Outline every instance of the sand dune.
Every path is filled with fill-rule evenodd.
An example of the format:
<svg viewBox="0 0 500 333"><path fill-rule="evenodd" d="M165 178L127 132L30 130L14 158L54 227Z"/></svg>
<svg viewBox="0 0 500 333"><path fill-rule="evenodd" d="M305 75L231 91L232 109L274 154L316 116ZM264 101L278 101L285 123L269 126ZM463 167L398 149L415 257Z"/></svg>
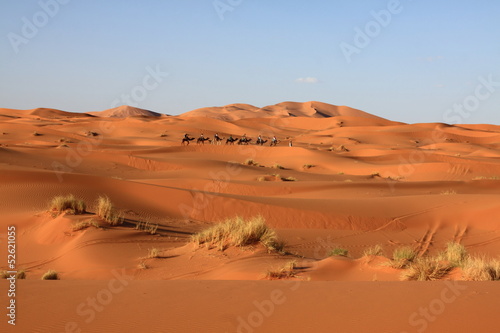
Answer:
<svg viewBox="0 0 500 333"><path fill-rule="evenodd" d="M63 331L67 321L76 321L84 331L138 331L207 332L238 331L241 319L253 311L253 300L263 301L274 290L300 285L269 321L265 321L254 331L330 331L334 321L311 321L313 315L353 318L334 322L339 331L365 331L369 322L371 331L415 331L408 318L422 306L427 305L454 280L464 285L464 292L437 320L425 322L430 332L463 331L475 316L479 331L488 332L496 317L487 315L492 311L497 294L494 282L465 282L462 268L454 268L437 282L416 283L399 281L404 270L390 267L393 251L404 246L412 247L420 257L435 256L444 250L448 242L461 242L471 254L498 259L499 232L500 127L492 125L403 124L377 117L356 109L317 102L298 103L286 102L261 108L243 104L194 110L179 116L159 116L140 109L121 107L89 115L50 109L18 110L0 109L0 227L16 224L19 250L18 267L26 270L27 280L18 282L23 315L36 318L37 329L20 317L22 331L46 332ZM190 239L192 234L237 215L247 218L260 214L285 244L285 254L270 252L261 244L223 250L196 246ZM116 277L117 271L127 275L127 291L114 297L107 309L88 324L74 309ZM49 201L55 196L72 194L88 205L84 215L63 214L56 216L48 212ZM125 223L113 227L96 215L98 196L107 195L122 214ZM215 133L224 138L222 144L180 144L185 133L196 138L202 133L212 139ZM293 261L295 269L287 281L267 281L269 272L278 271ZM244 134L253 139L250 145L225 145L228 136L239 138ZM49 268L58 271L61 281L38 281ZM384 252L377 256L364 256L364 252L378 244ZM337 247L349 251L347 256L329 256L329 252ZM146 322L131 320L136 315L155 317ZM147 224L158 228L154 235L141 229ZM263 146L254 144L259 134L267 141ZM274 135L280 140L276 148L269 145ZM155 258L148 255L153 247L159 252ZM1 247L0 256L6 258L6 247ZM81 222L92 226L74 229ZM158 307L170 314L159 316Z"/></svg>

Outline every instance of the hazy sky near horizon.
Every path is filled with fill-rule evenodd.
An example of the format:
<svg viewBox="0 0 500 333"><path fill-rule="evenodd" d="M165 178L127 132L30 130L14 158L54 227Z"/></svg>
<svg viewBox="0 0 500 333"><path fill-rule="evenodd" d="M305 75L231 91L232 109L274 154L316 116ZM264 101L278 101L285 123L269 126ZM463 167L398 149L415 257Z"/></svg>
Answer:
<svg viewBox="0 0 500 333"><path fill-rule="evenodd" d="M0 107L20 109L47 107L79 112L98 111L125 104L168 114L177 114L201 107L245 103L261 107L285 101L320 101L337 105L346 105L393 120L408 122L485 123L500 124L500 1L488 0L471 1L377 0L300 1L296 0L178 0L153 1L109 0L30 0L16 1L0 0Z"/></svg>

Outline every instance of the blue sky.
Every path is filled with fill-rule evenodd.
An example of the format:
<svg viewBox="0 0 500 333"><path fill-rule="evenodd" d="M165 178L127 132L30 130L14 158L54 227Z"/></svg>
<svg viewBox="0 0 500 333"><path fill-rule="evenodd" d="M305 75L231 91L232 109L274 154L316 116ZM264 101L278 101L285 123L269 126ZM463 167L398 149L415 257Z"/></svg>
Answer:
<svg viewBox="0 0 500 333"><path fill-rule="evenodd" d="M128 104L163 113L178 114L200 107L247 103L260 107L285 101L306 101L315 100L338 105L346 105L394 120L407 122L500 123L500 1L489 1L357 0L307 1L285 0L158 0L142 1L120 0L26 0L20 1L0 0L0 107L22 109L45 107L81 112L103 110L121 104Z"/></svg>

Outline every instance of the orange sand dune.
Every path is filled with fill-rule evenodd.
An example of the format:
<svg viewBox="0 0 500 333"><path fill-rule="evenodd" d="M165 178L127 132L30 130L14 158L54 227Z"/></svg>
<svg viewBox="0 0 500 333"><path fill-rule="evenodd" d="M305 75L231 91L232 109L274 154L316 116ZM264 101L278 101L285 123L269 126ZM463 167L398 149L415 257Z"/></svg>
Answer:
<svg viewBox="0 0 500 333"><path fill-rule="evenodd" d="M500 227L496 220L500 212L500 126L488 125L406 124L377 117L356 109L317 102L286 102L262 108L241 104L195 110L179 116L161 117L148 111L124 106L91 115L48 109L22 110L0 109L0 223L2 242L8 226L16 225L18 254L16 267L26 269L26 281L19 280L19 327L22 331L49 332L77 331L71 321L85 332L139 331L152 332L208 332L333 331L414 332L426 328L428 332L468 332L471 326L482 332L492 332L496 282L464 282L464 270L455 268L437 282L399 282L405 270L389 267L394 250L406 246L412 247L420 258L440 254L448 242L462 243L470 254L496 260L499 255ZM269 252L261 243L238 248L197 247L190 236L236 214L245 218L261 215L285 244L284 253ZM260 325L246 326L257 305L277 291L296 285L301 288L287 293L288 302L280 304ZM72 215L70 211L57 216L47 211L52 197L70 194L82 199L87 205L86 214ZM124 219L123 225L111 226L97 215L97 197L107 195ZM101 291L100 297L112 296L112 301L88 323L76 309ZM105 292L108 285L116 283L118 271L127 276L124 293ZM269 274L292 265L292 274L284 281L268 281ZM244 134L254 140L248 145L225 145L229 135L239 139ZM202 133L212 141L180 144L185 133L196 139ZM39 281L49 268L58 271L60 281ZM424 318L419 308L434 305L435 319ZM442 301L443 289L457 291L456 301ZM379 244L383 253L378 256L364 256L365 251ZM335 247L349 251L346 257L328 255ZM254 144L259 134L267 142L262 146ZM215 132L225 139L219 144L213 141ZM7 258L7 247L1 246L0 258ZM269 145L274 135L280 140L275 148ZM144 230L146 225L158 228L153 234ZM0 270L8 269L5 260L0 263ZM460 294L450 283L460 283ZM148 257L153 248L159 255ZM91 226L74 228L85 222Z"/></svg>

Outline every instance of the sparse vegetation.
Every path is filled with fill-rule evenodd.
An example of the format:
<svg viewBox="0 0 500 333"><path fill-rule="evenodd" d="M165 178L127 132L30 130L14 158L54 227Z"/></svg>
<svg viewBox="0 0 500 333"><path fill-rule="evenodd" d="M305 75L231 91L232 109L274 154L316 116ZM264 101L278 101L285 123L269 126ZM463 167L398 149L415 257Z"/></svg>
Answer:
<svg viewBox="0 0 500 333"><path fill-rule="evenodd" d="M160 249L156 248L152 248L148 249L148 254L147 258L159 258L160 256Z"/></svg>
<svg viewBox="0 0 500 333"><path fill-rule="evenodd" d="M74 198L76 197L72 194L65 196L57 196L52 199L50 205L49 211L55 216L59 215L64 212L72 214L84 214L86 210L86 206L84 201L80 199Z"/></svg>
<svg viewBox="0 0 500 333"><path fill-rule="evenodd" d="M100 135L96 132L90 131L85 132L85 135L88 136L96 136Z"/></svg>
<svg viewBox="0 0 500 333"><path fill-rule="evenodd" d="M311 164L304 164L303 167L303 169L309 169L313 167L315 167L315 165Z"/></svg>
<svg viewBox="0 0 500 333"><path fill-rule="evenodd" d="M54 270L50 270L48 271L42 275L41 279L44 280L58 280L59 278L58 273Z"/></svg>
<svg viewBox="0 0 500 333"><path fill-rule="evenodd" d="M453 195L457 194L457 192L453 190L447 190L443 191L439 194L444 195Z"/></svg>
<svg viewBox="0 0 500 333"><path fill-rule="evenodd" d="M294 271L297 266L297 264L295 260L287 263L282 267L278 269L272 270L268 270L266 274L266 278L271 279L284 279L289 278L297 276L296 275Z"/></svg>
<svg viewBox="0 0 500 333"><path fill-rule="evenodd" d="M261 165L252 159L250 158L246 160L244 160L246 161L242 163L245 165L252 166L257 166Z"/></svg>
<svg viewBox="0 0 500 333"><path fill-rule="evenodd" d="M272 165L272 168L279 169L285 169L284 167L277 163L276 163Z"/></svg>
<svg viewBox="0 0 500 333"><path fill-rule="evenodd" d="M370 247L364 250L363 255L364 256L379 256L383 255L383 249L381 245L377 244L375 245Z"/></svg>
<svg viewBox="0 0 500 333"><path fill-rule="evenodd" d="M347 249L339 248L333 248L328 254L328 256L342 256L346 257L348 255L348 251Z"/></svg>
<svg viewBox="0 0 500 333"><path fill-rule="evenodd" d="M489 260L484 257L469 257L463 264L462 270L463 278L469 281L489 281L500 280L500 262L497 260Z"/></svg>
<svg viewBox="0 0 500 333"><path fill-rule="evenodd" d="M391 267L400 269L405 268L407 268L410 264L412 262L416 259L417 255L417 252L411 247L408 246L404 247L398 248L393 251L393 259L390 264Z"/></svg>
<svg viewBox="0 0 500 333"><path fill-rule="evenodd" d="M435 258L430 258L427 257L423 258L419 258L414 261L410 263L408 269L402 272L401 276L401 280L431 281L436 280L440 280L450 272L453 268L452 266Z"/></svg>
<svg viewBox="0 0 500 333"><path fill-rule="evenodd" d="M141 269L148 269L149 267L146 263L145 261L141 261L138 265L138 268Z"/></svg>
<svg viewBox="0 0 500 333"><path fill-rule="evenodd" d="M24 269L20 269L22 270L17 271L16 275L16 279L26 279L26 273Z"/></svg>
<svg viewBox="0 0 500 333"><path fill-rule="evenodd" d="M100 228L99 224L93 219L89 219L91 220L83 221L79 222L73 225L73 231L77 231L85 229L92 226L98 229Z"/></svg>
<svg viewBox="0 0 500 333"><path fill-rule="evenodd" d="M381 177L380 173L378 172L372 172L370 175L371 178L380 177Z"/></svg>
<svg viewBox="0 0 500 333"><path fill-rule="evenodd" d="M156 234L158 228L158 224L153 224L148 221L144 222L142 221L138 221L137 223L136 221L136 225L135 229L137 230L144 231L151 234L152 235Z"/></svg>
<svg viewBox="0 0 500 333"><path fill-rule="evenodd" d="M6 270L1 270L3 271L0 271L0 278L2 279L6 279L11 276L10 275Z"/></svg>
<svg viewBox="0 0 500 333"><path fill-rule="evenodd" d="M290 177L280 178L284 181L296 181L298 180L294 177L288 176Z"/></svg>
<svg viewBox="0 0 500 333"><path fill-rule="evenodd" d="M35 136L40 136L43 134L41 134L36 131L34 131L32 135Z"/></svg>
<svg viewBox="0 0 500 333"><path fill-rule="evenodd" d="M238 217L230 218L198 233L192 236L192 241L199 245L204 244L208 247L216 247L222 251L231 246L245 246L260 242L270 251L283 252L284 243L278 241L275 232L267 226L262 216L256 216L246 220L241 217L237 216Z"/></svg>
<svg viewBox="0 0 500 333"><path fill-rule="evenodd" d="M450 242L446 244L446 248L444 252L438 255L438 259L446 260L451 266L456 267L463 267L464 263L469 257L466 249L463 245L454 242Z"/></svg>
<svg viewBox="0 0 500 333"><path fill-rule="evenodd" d="M112 225L117 225L123 223L123 214L116 209L112 203L109 197L105 196L99 196L97 203L97 210L96 214L106 222Z"/></svg>

